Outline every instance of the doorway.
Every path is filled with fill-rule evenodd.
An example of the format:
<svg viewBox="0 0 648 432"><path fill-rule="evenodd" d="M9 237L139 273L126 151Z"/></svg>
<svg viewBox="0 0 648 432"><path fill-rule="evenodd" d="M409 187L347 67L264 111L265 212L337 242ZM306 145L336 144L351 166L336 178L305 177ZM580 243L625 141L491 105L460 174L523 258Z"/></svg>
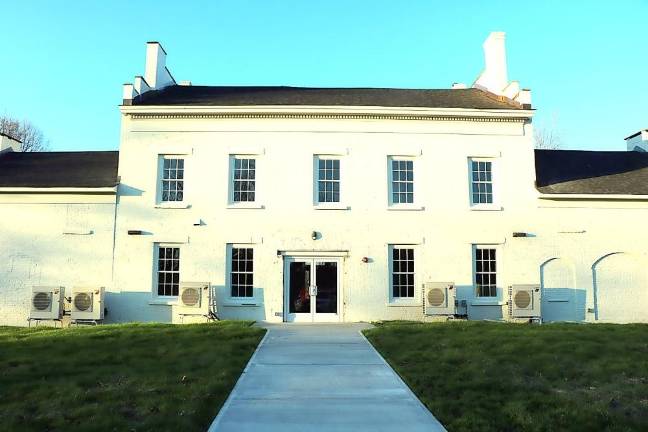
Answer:
<svg viewBox="0 0 648 432"><path fill-rule="evenodd" d="M320 257L310 258L286 257L284 264L284 316L286 322L340 322L340 262L339 258Z"/></svg>

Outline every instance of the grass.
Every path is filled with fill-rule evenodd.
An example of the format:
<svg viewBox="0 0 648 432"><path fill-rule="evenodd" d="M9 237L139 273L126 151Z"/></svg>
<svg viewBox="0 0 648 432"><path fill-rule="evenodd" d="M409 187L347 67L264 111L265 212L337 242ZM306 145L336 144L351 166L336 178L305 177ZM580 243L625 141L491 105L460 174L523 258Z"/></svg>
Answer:
<svg viewBox="0 0 648 432"><path fill-rule="evenodd" d="M205 431L218 412L263 335L265 330L249 326L250 322L225 322L177 326L161 324L104 325L90 328L55 329L42 327L35 329L0 327L0 431Z"/></svg>
<svg viewBox="0 0 648 432"><path fill-rule="evenodd" d="M451 431L648 431L648 325L607 325L551 324L539 326L485 322L423 323L387 322L365 332L366 336L431 411Z"/></svg>

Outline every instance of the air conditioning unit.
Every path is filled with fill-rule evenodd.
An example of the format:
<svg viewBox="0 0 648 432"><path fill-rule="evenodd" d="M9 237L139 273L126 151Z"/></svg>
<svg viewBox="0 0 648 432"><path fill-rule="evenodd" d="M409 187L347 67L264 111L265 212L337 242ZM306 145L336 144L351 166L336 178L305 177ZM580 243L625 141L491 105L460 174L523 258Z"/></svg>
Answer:
<svg viewBox="0 0 648 432"><path fill-rule="evenodd" d="M541 315L541 293L540 286L536 284L522 284L520 285L513 285L509 287L509 301L511 318L539 318Z"/></svg>
<svg viewBox="0 0 648 432"><path fill-rule="evenodd" d="M56 286L34 286L32 288L29 318L31 320L58 320L62 317L64 309L63 305L64 297L64 287Z"/></svg>
<svg viewBox="0 0 648 432"><path fill-rule="evenodd" d="M210 282L180 282L178 302L176 309L176 313L183 315L202 315L207 316L209 312L210 302Z"/></svg>
<svg viewBox="0 0 648 432"><path fill-rule="evenodd" d="M424 309L425 315L454 315L456 312L456 291L454 282L426 282L424 285Z"/></svg>
<svg viewBox="0 0 648 432"><path fill-rule="evenodd" d="M71 305L71 319L75 321L80 320L98 321L104 319L104 287L74 287L72 290Z"/></svg>

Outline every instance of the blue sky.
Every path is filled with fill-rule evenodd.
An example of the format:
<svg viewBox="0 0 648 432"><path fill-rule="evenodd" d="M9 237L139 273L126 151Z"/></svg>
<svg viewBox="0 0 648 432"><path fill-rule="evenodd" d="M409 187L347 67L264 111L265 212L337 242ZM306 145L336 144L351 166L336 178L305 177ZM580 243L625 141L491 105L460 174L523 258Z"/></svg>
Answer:
<svg viewBox="0 0 648 432"><path fill-rule="evenodd" d="M491 30L506 31L509 77L532 89L536 126L552 129L562 138L564 148L624 150L624 137L648 125L648 38L643 17L648 16L648 0L588 1L521 1L343 0L315 0L145 1L64 1L0 0L3 34L0 38L0 113L28 119L40 127L51 142L52 150L118 149L119 140L121 84L144 72L145 41L160 40L169 55L167 65L176 79L207 85L271 85L447 88L454 82L472 83L484 65L481 44Z"/></svg>

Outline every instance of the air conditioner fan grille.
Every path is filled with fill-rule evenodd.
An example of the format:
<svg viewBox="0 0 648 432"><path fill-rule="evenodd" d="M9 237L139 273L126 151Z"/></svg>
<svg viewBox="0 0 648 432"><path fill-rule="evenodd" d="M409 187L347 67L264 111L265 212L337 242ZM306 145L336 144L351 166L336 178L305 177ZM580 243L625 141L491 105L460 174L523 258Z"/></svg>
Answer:
<svg viewBox="0 0 648 432"><path fill-rule="evenodd" d="M51 310L51 293L45 292L37 292L33 297L33 301L32 301L34 309L40 311L47 311Z"/></svg>
<svg viewBox="0 0 648 432"><path fill-rule="evenodd" d="M198 288L186 288L182 293L181 299L183 304L187 306L195 306L199 303L200 299L200 294Z"/></svg>
<svg viewBox="0 0 648 432"><path fill-rule="evenodd" d="M514 298L515 306L520 309L523 309L528 308L531 302L531 296L529 292L530 291L519 291L515 293Z"/></svg>
<svg viewBox="0 0 648 432"><path fill-rule="evenodd" d="M444 290L439 288L433 288L428 291L427 298L429 305L435 307L440 307L444 305L446 296Z"/></svg>
<svg viewBox="0 0 648 432"><path fill-rule="evenodd" d="M87 293L77 293L74 298L74 304L75 308L79 311L86 312L90 312L92 307L92 298L91 294Z"/></svg>

